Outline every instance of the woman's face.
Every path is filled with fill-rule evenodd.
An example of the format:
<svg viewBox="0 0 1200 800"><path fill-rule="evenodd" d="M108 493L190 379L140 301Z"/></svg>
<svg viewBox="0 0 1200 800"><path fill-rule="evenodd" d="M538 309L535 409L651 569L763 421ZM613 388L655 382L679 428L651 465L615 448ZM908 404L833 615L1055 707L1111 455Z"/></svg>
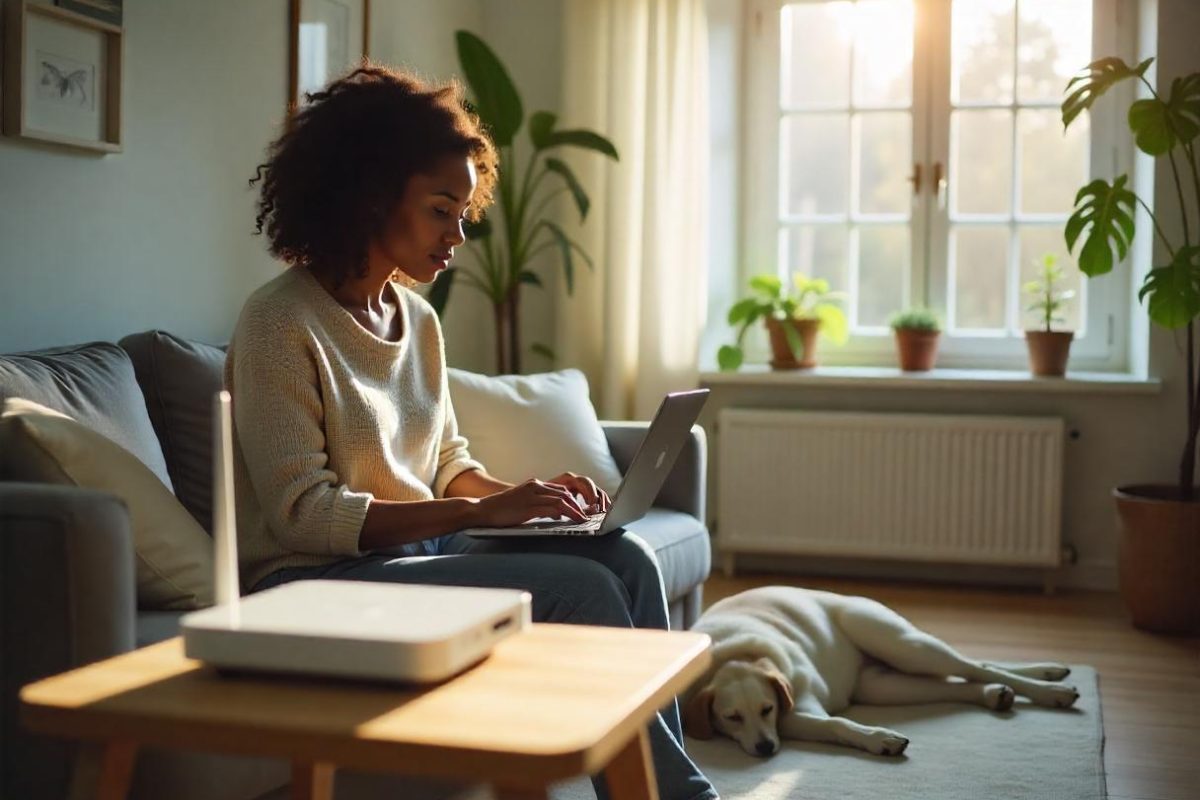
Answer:
<svg viewBox="0 0 1200 800"><path fill-rule="evenodd" d="M383 233L371 245L386 262L421 283L430 283L452 258L454 248L465 241L462 225L477 182L475 166L470 157L446 156L436 162L430 171L410 177L400 201L393 210Z"/></svg>

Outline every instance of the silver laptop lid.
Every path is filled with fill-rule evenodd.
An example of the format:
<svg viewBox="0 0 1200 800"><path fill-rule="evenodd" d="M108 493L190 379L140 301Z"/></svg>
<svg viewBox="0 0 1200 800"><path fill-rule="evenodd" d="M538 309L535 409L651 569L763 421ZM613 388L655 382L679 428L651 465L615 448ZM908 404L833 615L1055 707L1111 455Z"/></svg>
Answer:
<svg viewBox="0 0 1200 800"><path fill-rule="evenodd" d="M603 535L640 518L651 508L687 439L689 433L709 395L708 388L688 391L668 393L660 405L613 499L613 503L597 535Z"/></svg>

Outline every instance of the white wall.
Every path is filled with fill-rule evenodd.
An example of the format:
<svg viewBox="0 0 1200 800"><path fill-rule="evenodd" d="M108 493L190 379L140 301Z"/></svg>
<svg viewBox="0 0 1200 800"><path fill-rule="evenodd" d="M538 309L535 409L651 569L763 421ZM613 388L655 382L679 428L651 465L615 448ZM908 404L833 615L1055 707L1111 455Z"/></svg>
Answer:
<svg viewBox="0 0 1200 800"><path fill-rule="evenodd" d="M252 236L254 192L246 186L284 110L286 90L286 0L196 3L191 0L134 0L125 4L124 153L103 156L4 137L0 139L0 353L98 339L114 340L130 332L159 327L209 341L226 340L247 292L277 273L261 238Z"/></svg>
<svg viewBox="0 0 1200 800"><path fill-rule="evenodd" d="M1064 477L1064 540L1076 548L1080 562L1064 571L1064 583L1107 589L1116 587L1116 519L1111 489L1129 483L1173 482L1185 432L1185 365L1175 336L1157 327L1151 329L1148 353L1148 373L1162 378L1162 391L1150 395L1066 394L876 389L715 388L702 420L713 437L710 458L719 452L720 440L712 425L721 407L734 406L1060 416L1078 436L1066 442ZM883 575L1035 584L1041 577L1031 572L876 564L815 559L785 559L744 556L738 560L747 567L815 573ZM1200 4L1190 0L1158 0L1158 32L1148 31L1142 43L1159 56L1158 81L1161 87L1181 73L1200 70L1200 52L1195 45L1195 32L1200 30ZM1172 209L1165 220L1169 235L1180 241L1177 207L1168 166L1159 164L1154 191L1155 207ZM737 16L729 13L738 0L709 0L727 26L737 24ZM736 225L736 208L726 203L720 214L713 212L714 225ZM1137 233L1144 241L1151 233L1145 226ZM710 508L715 509L716 497L710 490ZM1145 315L1144 306L1137 306L1137 315ZM724 265L714 264L713 271L720 272Z"/></svg>

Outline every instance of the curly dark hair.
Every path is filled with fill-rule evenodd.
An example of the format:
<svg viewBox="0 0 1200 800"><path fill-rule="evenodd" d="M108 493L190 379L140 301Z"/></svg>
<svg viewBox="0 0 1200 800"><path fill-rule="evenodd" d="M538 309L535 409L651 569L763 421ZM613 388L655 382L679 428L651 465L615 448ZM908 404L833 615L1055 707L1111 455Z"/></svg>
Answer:
<svg viewBox="0 0 1200 800"><path fill-rule="evenodd" d="M255 232L266 230L272 254L295 266L308 266L341 285L349 276L365 277L368 245L402 197L409 178L429 168L440 156L470 156L475 166L478 180L467 219L477 222L491 202L498 175L498 156L478 117L465 107L463 89L457 81L432 86L415 76L373 63L367 63L318 92L306 95L309 102L293 113L284 133L269 145L267 162L259 166L249 185L261 181Z"/></svg>

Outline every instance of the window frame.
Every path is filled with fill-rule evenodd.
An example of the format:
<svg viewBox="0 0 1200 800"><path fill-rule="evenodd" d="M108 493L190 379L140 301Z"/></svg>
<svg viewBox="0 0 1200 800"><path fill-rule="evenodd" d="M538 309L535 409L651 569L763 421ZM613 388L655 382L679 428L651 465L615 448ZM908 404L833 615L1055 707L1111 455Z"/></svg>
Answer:
<svg viewBox="0 0 1200 800"><path fill-rule="evenodd" d="M785 5L828 2L824 0L746 0L744 7L742 126L740 151L741 193L736 297L743 296L749 277L771 263L786 280L781 241L787 229L780 207L782 169L780 131L785 112L780 103L781 11ZM934 163L942 163L944 178L950 165L950 33L952 0L914 0L917 20L914 26L912 104L912 165L921 164L923 186L910 205L910 273L901 307L925 303L945 314L949 274L949 196L939 209L936 190L930 191ZM1084 335L1077 335L1071 353L1072 370L1121 371L1129 367L1131 269L1128 257L1114 266L1113 273L1098 280L1082 279L1087 317ZM1122 84L1090 112L1089 177L1110 179L1132 169L1133 149L1120 112L1133 97L1133 89ZM1028 363L1023 337L1007 334L966 335L943 333L937 364L946 368L1025 369ZM1136 42L1136 0L1093 0L1092 53L1132 58ZM895 346L888 328L856 330L844 346L819 345L819 361L825 365L886 366L895 364ZM746 363L764 363L770 358L764 331L752 330L745 339ZM1019 275L1009 265L1010 298L1020 287L1011 286ZM1014 160L1014 173L1019 175L1019 160ZM1060 229L1062 222L1049 222Z"/></svg>

